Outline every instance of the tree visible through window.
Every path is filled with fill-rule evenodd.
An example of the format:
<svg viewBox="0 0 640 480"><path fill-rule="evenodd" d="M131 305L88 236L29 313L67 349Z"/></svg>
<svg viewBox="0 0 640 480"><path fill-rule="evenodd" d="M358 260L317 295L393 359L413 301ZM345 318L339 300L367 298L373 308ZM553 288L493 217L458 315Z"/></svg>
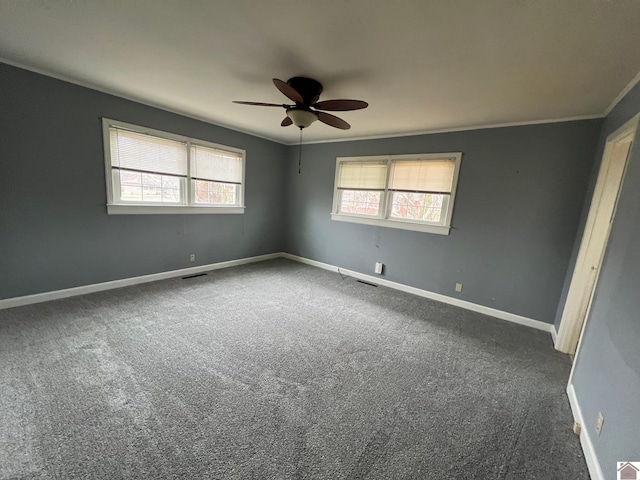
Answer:
<svg viewBox="0 0 640 480"><path fill-rule="evenodd" d="M391 208L391 217L421 221L439 223L442 215L442 211L444 195L440 194L432 194L409 192L393 192Z"/></svg>

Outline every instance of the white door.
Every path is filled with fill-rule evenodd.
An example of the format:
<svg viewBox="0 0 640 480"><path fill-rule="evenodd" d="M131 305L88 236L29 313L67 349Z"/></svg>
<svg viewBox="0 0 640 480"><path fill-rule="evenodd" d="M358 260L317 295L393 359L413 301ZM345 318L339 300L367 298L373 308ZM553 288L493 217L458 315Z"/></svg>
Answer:
<svg viewBox="0 0 640 480"><path fill-rule="evenodd" d="M604 255L627 162L638 123L638 115L608 137L582 240L567 297L555 345L556 349L569 354L575 353L583 326L588 313L599 272L600 265Z"/></svg>

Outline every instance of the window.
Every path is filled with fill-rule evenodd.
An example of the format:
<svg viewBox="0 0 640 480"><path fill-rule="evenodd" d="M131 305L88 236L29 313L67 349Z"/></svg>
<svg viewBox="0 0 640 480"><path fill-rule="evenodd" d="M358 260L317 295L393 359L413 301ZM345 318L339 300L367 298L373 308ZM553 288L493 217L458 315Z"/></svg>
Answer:
<svg viewBox="0 0 640 480"><path fill-rule="evenodd" d="M163 213L244 213L244 176L245 154L242 150L111 120L103 119L103 127L105 154L108 214Z"/></svg>
<svg viewBox="0 0 640 480"><path fill-rule="evenodd" d="M332 220L343 221L443 234L449 233L458 174L462 153L456 153L337 158Z"/></svg>

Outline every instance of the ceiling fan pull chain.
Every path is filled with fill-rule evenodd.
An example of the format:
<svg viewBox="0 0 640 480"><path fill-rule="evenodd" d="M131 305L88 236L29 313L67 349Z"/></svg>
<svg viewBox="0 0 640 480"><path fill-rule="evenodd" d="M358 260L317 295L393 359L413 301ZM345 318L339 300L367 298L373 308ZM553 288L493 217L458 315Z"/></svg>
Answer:
<svg viewBox="0 0 640 480"><path fill-rule="evenodd" d="M302 143L302 133L303 129L304 128L300 127L300 131L299 150L299 169L298 173L301 174L301 161Z"/></svg>

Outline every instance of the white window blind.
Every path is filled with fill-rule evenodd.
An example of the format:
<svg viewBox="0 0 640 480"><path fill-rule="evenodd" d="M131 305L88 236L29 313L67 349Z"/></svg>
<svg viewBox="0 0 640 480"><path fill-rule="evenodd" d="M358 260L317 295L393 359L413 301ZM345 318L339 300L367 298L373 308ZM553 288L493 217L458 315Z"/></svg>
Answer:
<svg viewBox="0 0 640 480"><path fill-rule="evenodd" d="M103 118L103 141L105 152L105 161L107 204L107 213L114 214L244 214L244 187L245 151L240 149L172 133Z"/></svg>
<svg viewBox="0 0 640 480"><path fill-rule="evenodd" d="M111 161L112 167L135 171L187 177L187 153L185 143L172 140L129 131L111 126L110 131Z"/></svg>
<svg viewBox="0 0 640 480"><path fill-rule="evenodd" d="M392 163L391 175L389 185L389 190L399 191L447 194L451 192L455 171L455 162L452 160L401 160Z"/></svg>
<svg viewBox="0 0 640 480"><path fill-rule="evenodd" d="M197 180L205 180L223 183L227 183L240 185L242 181L243 159L241 155L226 151L218 150L212 148L195 145L191 147L192 168L191 177Z"/></svg>
<svg viewBox="0 0 640 480"><path fill-rule="evenodd" d="M340 164L340 167L337 187L340 189L365 190L384 190L386 182L387 166L386 162L374 161L376 162L366 162L345 162Z"/></svg>
<svg viewBox="0 0 640 480"><path fill-rule="evenodd" d="M448 235L450 228L462 153L457 151L447 153L436 153L355 157L337 157L336 162L336 171L332 212L330 217L334 220Z"/></svg>

